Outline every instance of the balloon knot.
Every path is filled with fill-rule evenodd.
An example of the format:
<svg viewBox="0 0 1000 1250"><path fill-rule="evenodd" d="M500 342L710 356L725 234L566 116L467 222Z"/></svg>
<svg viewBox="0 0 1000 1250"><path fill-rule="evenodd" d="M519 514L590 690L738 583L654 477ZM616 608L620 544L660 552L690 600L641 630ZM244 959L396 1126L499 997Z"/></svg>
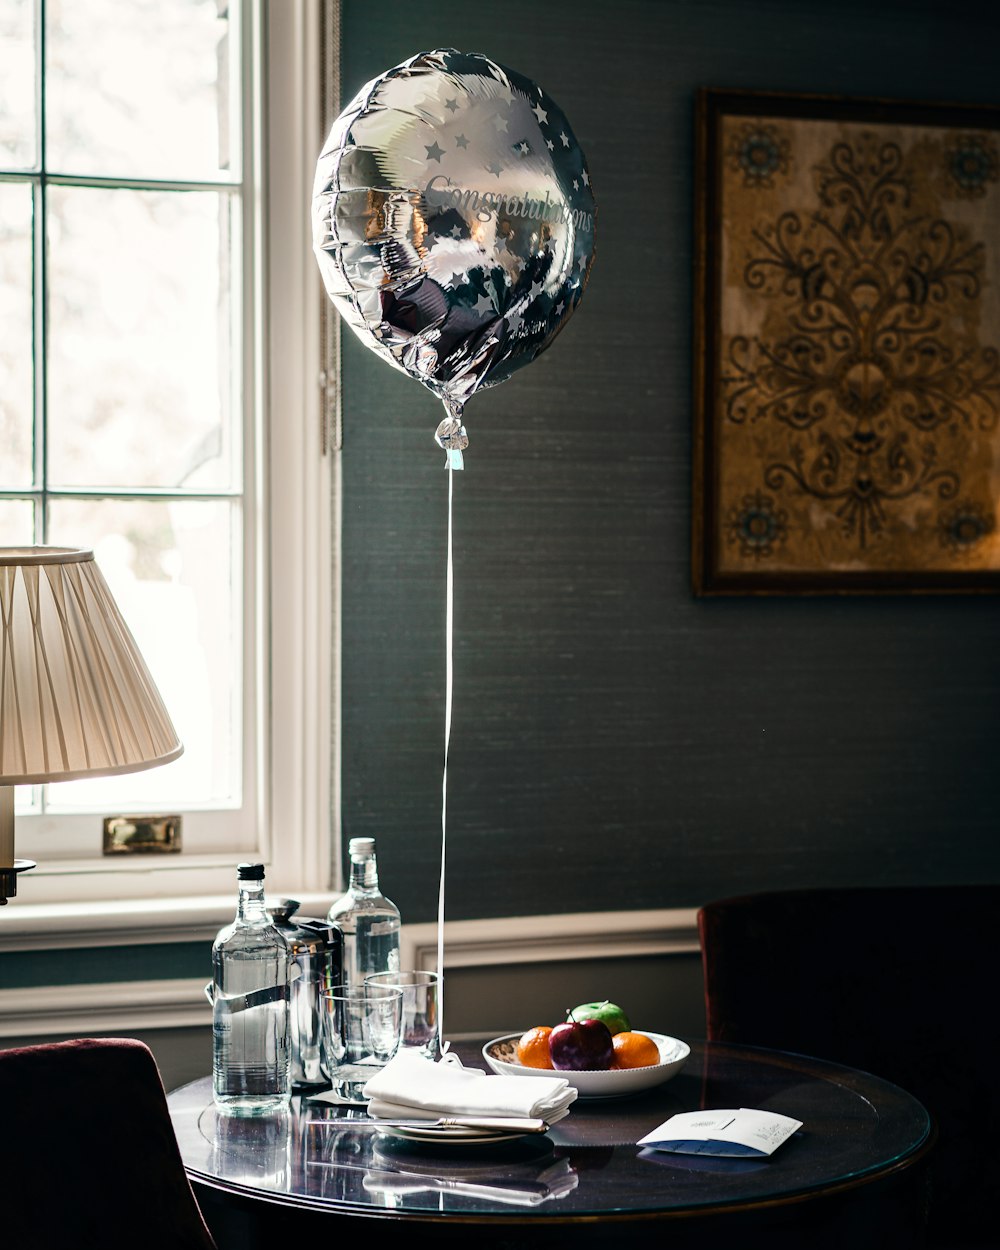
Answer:
<svg viewBox="0 0 1000 1250"><path fill-rule="evenodd" d="M441 421L435 433L435 440L447 453L446 467L459 470L464 468L463 450L468 446L469 440L464 426L459 418L450 416Z"/></svg>

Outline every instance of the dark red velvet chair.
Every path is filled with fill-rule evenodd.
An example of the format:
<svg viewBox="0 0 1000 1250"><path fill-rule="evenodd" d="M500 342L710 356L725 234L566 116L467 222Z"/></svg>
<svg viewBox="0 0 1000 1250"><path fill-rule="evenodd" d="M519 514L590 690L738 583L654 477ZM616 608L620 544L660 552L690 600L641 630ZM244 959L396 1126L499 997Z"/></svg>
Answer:
<svg viewBox="0 0 1000 1250"><path fill-rule="evenodd" d="M0 1051L0 1136L2 1140L4 1209L0 1221L0 1244L13 1250L216 1250L183 1168L155 1061L145 1044L127 1039L87 1039Z"/></svg>
<svg viewBox="0 0 1000 1250"><path fill-rule="evenodd" d="M830 1059L874 1073L905 1088L925 1105L936 1121L939 1136L929 1162L929 1246L999 1246L995 1191L1000 1171L1000 1017L996 970L1000 957L1000 885L955 887L824 889L762 894L713 902L699 912L709 1039L758 1045Z"/></svg>

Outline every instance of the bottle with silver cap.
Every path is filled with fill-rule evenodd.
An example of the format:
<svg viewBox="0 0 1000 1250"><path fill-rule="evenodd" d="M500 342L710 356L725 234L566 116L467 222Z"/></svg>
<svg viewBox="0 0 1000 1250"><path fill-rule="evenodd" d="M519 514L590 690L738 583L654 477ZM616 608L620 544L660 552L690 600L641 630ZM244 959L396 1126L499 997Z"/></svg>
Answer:
<svg viewBox="0 0 1000 1250"><path fill-rule="evenodd" d="M334 902L328 913L328 920L339 928L344 938L343 965L345 984L361 984L371 973L399 970L400 918L399 908L381 893L379 887L374 837L352 838L349 844L351 867L350 885L346 893Z"/></svg>
<svg viewBox="0 0 1000 1250"><path fill-rule="evenodd" d="M297 916L300 903L292 899L280 899L270 909L274 922L286 940L292 964L293 976L290 993L290 1023L291 1077L293 1089L306 1089L328 1084L328 1077L324 1067L322 1046L323 1011L322 994L343 980L343 937L339 929L328 921Z"/></svg>
<svg viewBox="0 0 1000 1250"><path fill-rule="evenodd" d="M213 979L210 996L213 1003L213 1081L215 1102L221 1110L239 1114L264 1114L287 1106L290 1096L289 1045L289 952L284 938L274 925L264 903L264 865L241 863L238 867L239 902L235 921L220 931L213 946Z"/></svg>

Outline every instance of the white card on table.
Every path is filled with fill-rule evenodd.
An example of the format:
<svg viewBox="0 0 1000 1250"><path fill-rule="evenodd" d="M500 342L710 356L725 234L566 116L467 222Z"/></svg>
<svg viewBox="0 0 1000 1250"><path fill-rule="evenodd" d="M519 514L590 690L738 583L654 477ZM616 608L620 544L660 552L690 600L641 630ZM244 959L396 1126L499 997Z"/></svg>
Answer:
<svg viewBox="0 0 1000 1250"><path fill-rule="evenodd" d="M801 1126L803 1122L772 1112L741 1108L734 1110L707 1110L676 1114L641 1139L636 1144L670 1152L745 1157L769 1156Z"/></svg>

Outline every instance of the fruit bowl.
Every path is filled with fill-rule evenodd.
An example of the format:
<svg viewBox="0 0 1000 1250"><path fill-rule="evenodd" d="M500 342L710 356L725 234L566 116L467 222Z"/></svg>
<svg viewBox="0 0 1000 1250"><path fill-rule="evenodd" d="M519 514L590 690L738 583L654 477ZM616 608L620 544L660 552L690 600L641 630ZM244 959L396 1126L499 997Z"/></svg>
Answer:
<svg viewBox="0 0 1000 1250"><path fill-rule="evenodd" d="M580 1098L608 1098L626 1096L656 1087L677 1075L683 1067L690 1053L690 1047L680 1039L644 1030L633 1030L643 1033L654 1041L659 1048L661 1059L657 1065L639 1068L579 1071L543 1069L525 1066L518 1062L516 1052L517 1044L523 1033L509 1034L488 1042L482 1049L483 1058L496 1074L536 1077L564 1077L577 1089Z"/></svg>

